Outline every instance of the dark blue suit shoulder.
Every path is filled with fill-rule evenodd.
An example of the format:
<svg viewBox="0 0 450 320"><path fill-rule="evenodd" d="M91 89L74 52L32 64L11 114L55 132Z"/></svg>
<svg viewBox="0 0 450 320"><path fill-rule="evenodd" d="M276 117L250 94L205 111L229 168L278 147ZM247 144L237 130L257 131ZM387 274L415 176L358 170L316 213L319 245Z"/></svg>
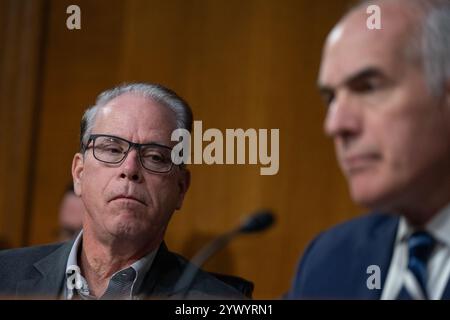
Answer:
<svg viewBox="0 0 450 320"><path fill-rule="evenodd" d="M390 214L376 213L369 213L339 224L321 233L316 239L318 243L327 242L327 245L338 245L343 242L347 245L351 244L355 245L361 242L365 242L374 236L380 230L384 230L385 228L398 223L398 217Z"/></svg>
<svg viewBox="0 0 450 320"><path fill-rule="evenodd" d="M388 265L399 219L398 216L378 213L370 213L338 225L318 235L308 246L304 253L297 270L292 289L289 295L292 298L349 298L368 297L371 293L366 289L367 267L371 265L380 265L384 271Z"/></svg>

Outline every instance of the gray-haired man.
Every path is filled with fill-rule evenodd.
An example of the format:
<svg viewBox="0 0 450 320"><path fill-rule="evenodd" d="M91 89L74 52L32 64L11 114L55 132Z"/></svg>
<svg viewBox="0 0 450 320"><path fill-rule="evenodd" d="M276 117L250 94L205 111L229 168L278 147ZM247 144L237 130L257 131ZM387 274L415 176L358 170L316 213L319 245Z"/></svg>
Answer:
<svg viewBox="0 0 450 320"><path fill-rule="evenodd" d="M174 286L188 263L181 257L168 251L163 241L165 231L174 211L181 208L190 180L189 172L184 165L174 165L171 159L171 150L176 142L171 141L171 133L178 128L191 130L192 114L190 107L172 91L159 85L141 84L132 84L118 87L102 93L94 106L86 111L81 121L81 150L73 157L72 172L75 192L83 201L86 211L83 221L83 229L74 242L6 251L0 254L0 293L7 296L79 299L113 299L166 298L179 294L183 297L204 299L213 298L244 298L240 293L208 273L200 272L187 291L174 292Z"/></svg>

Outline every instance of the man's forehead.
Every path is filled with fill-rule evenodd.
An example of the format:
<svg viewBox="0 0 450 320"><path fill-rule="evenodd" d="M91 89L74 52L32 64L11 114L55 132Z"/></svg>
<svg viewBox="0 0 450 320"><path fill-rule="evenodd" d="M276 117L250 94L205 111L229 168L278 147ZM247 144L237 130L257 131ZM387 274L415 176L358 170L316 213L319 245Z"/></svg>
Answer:
<svg viewBox="0 0 450 320"><path fill-rule="evenodd" d="M369 71L387 75L401 71L399 62L395 55L387 51L379 50L372 50L362 45L360 46L348 47L352 52L348 54L342 53L340 54L332 52L325 54L323 58L319 75L319 85L336 86L343 84L363 73Z"/></svg>
<svg viewBox="0 0 450 320"><path fill-rule="evenodd" d="M124 93L112 99L105 104L99 111L106 115L113 113L115 111L126 112L127 110L131 110L131 112L139 107L144 107L144 109L157 109L161 106L152 99L148 97L145 97L141 94L130 92Z"/></svg>
<svg viewBox="0 0 450 320"><path fill-rule="evenodd" d="M363 8L355 10L347 15L330 33L325 44L321 67L319 75L319 84L335 85L356 74L366 69L385 69L385 71L394 67L398 67L399 62L405 61L406 42L409 38L411 19L396 7L383 5L381 8L386 8L386 12L382 11L382 29L368 29L366 23L368 16ZM399 13L398 17L394 13Z"/></svg>
<svg viewBox="0 0 450 320"><path fill-rule="evenodd" d="M155 130L162 131L172 131L176 126L176 121L174 113L168 108L156 102L152 99L138 94L130 93L125 93L113 99L99 109L94 124L94 131L102 131L109 130L110 135L114 131L132 131L131 126L136 130L151 131Z"/></svg>
<svg viewBox="0 0 450 320"><path fill-rule="evenodd" d="M133 117L139 120L146 117L160 120L157 122L170 122L173 120L174 116L173 112L168 108L155 101L154 99L135 93L125 93L113 99L100 108L98 112L98 117L107 118L116 118Z"/></svg>

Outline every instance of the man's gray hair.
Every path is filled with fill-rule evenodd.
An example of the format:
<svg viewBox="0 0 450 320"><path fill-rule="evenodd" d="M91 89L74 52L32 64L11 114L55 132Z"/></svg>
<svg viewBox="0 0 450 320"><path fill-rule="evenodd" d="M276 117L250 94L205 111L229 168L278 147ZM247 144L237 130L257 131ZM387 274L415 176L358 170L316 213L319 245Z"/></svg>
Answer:
<svg viewBox="0 0 450 320"><path fill-rule="evenodd" d="M109 102L119 96L126 93L134 93L150 99L155 102L163 106L168 108L174 112L178 129L185 129L191 132L192 128L193 116L192 111L188 103L181 98L173 91L159 84L143 83L130 83L128 84L123 84L105 91L98 95L95 105L87 109L82 117L80 129L80 140L81 150L83 150L87 145L90 134L91 135L97 114L100 108L104 106Z"/></svg>
<svg viewBox="0 0 450 320"><path fill-rule="evenodd" d="M431 92L437 96L441 96L444 92L446 86L450 78L450 0L385 0L384 3L391 1L404 4L405 6L409 6L423 16L418 18L418 27L412 29L411 39L407 50L414 55L419 57L423 65L428 86ZM370 3L376 4L381 1L367 0L362 0L354 9L361 8Z"/></svg>
<svg viewBox="0 0 450 320"><path fill-rule="evenodd" d="M427 13L422 25L421 48L424 66L428 83L432 92L438 96L442 95L445 89L446 85L450 79L450 0L431 1L429 0L430 9Z"/></svg>

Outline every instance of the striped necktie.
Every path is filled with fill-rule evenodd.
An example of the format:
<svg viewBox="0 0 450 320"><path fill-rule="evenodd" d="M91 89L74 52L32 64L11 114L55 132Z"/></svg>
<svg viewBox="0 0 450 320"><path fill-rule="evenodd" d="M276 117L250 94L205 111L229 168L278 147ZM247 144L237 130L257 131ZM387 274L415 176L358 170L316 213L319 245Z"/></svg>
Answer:
<svg viewBox="0 0 450 320"><path fill-rule="evenodd" d="M429 297L427 290L427 263L436 243L435 239L426 231L415 231L410 237L408 241L409 256L408 261L408 268L414 277L421 291L422 295L427 300ZM404 284L397 299L402 300L406 300L413 299L414 295L409 292L407 287Z"/></svg>

